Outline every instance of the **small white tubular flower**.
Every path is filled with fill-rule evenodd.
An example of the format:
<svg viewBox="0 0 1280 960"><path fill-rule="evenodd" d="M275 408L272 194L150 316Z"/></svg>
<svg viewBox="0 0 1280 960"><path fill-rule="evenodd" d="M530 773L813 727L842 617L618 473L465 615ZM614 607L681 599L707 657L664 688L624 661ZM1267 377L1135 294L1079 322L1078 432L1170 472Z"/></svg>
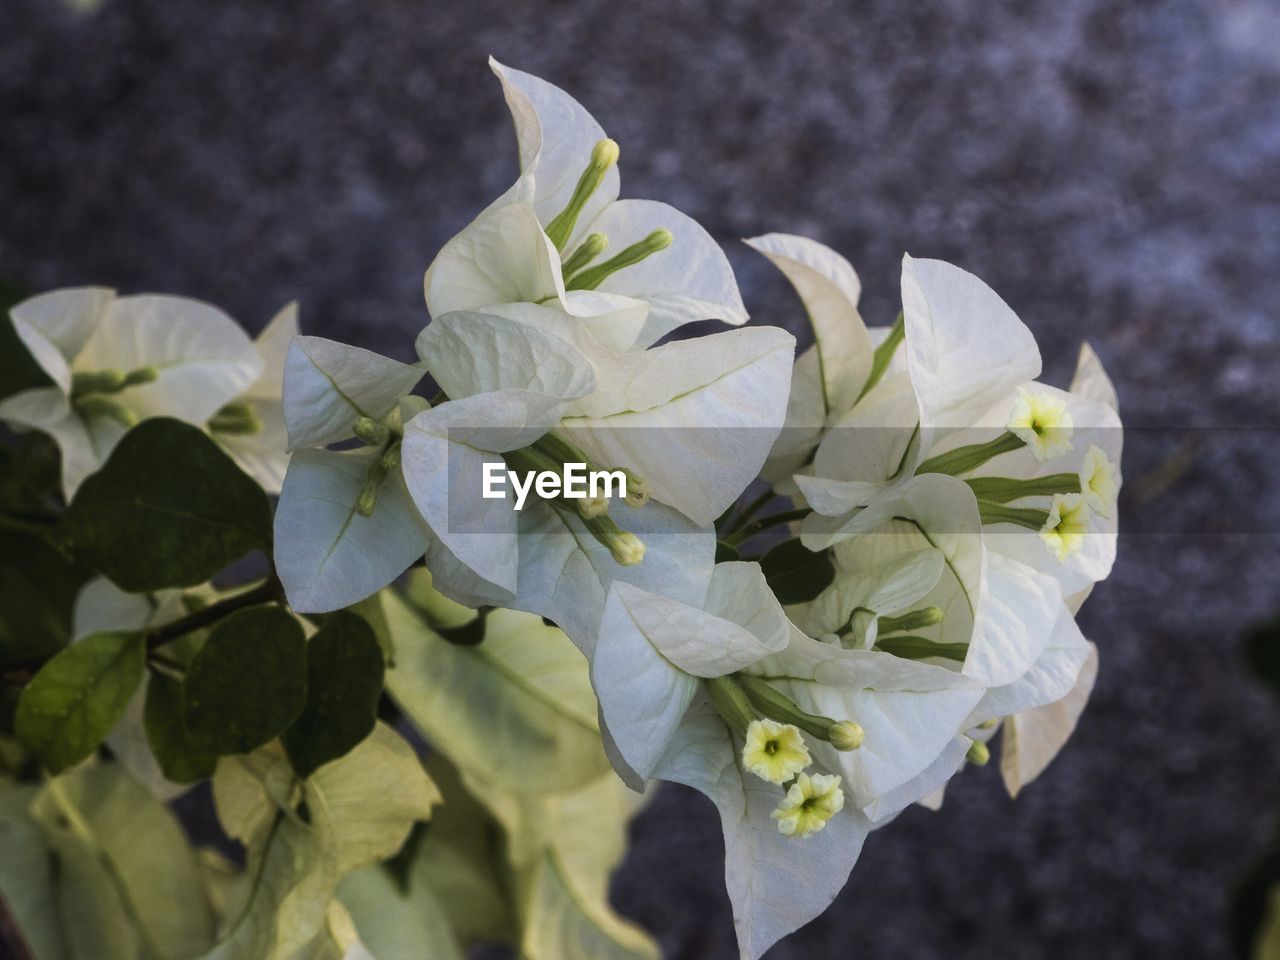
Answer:
<svg viewBox="0 0 1280 960"><path fill-rule="evenodd" d="M1084 545L1089 523L1090 509L1083 496L1078 494L1059 494L1054 497L1046 522L1040 532L1040 536L1057 560L1064 560L1080 551Z"/></svg>
<svg viewBox="0 0 1280 960"><path fill-rule="evenodd" d="M1036 392L1020 389L1007 428L1026 443L1037 460L1042 462L1060 457L1070 451L1073 422L1064 399L1042 392Z"/></svg>
<svg viewBox="0 0 1280 960"><path fill-rule="evenodd" d="M1109 517L1116 503L1118 488L1116 480L1116 468L1109 460L1103 450L1095 444L1091 444L1079 473L1081 490L1081 494L1092 511L1104 517Z"/></svg>
<svg viewBox="0 0 1280 960"><path fill-rule="evenodd" d="M821 831L832 817L843 809L845 798L840 786L842 777L836 775L800 773L775 811L771 815L778 823L778 831L785 836L807 838Z"/></svg>
<svg viewBox="0 0 1280 960"><path fill-rule="evenodd" d="M741 755L744 769L771 783L782 784L794 778L811 764L811 758L801 731L793 725L780 723L767 718L752 721L747 730Z"/></svg>

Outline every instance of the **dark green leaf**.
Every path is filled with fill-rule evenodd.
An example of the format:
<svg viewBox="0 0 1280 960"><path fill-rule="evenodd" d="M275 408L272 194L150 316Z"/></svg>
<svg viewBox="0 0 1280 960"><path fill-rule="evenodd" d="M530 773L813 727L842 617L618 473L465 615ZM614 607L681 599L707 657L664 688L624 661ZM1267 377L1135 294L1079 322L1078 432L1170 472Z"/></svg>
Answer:
<svg viewBox="0 0 1280 960"><path fill-rule="evenodd" d="M305 705L307 683L306 642L302 627L294 617L275 605L242 609L221 621L192 660L185 679L185 716L187 733L192 743L202 750L223 755L249 752L276 737L296 719Z"/></svg>
<svg viewBox="0 0 1280 960"><path fill-rule="evenodd" d="M1268 685L1273 695L1280 697L1280 620L1273 620L1252 629L1246 639L1246 655L1251 665L1260 678Z"/></svg>
<svg viewBox="0 0 1280 960"><path fill-rule="evenodd" d="M383 685L384 658L374 631L363 619L353 613L340 611L325 618L322 626L307 645L307 702L301 714L281 740L297 775L305 778L322 765L344 755L368 736L375 726L378 700Z"/></svg>
<svg viewBox="0 0 1280 960"><path fill-rule="evenodd" d="M97 633L69 647L47 662L24 689L18 703L15 726L20 740L55 775L85 758L101 743L125 711L144 671L145 644L140 633Z"/></svg>
<svg viewBox="0 0 1280 960"><path fill-rule="evenodd" d="M189 783L210 777L216 765L218 755L194 745L187 732L185 723L183 681L164 674L154 673L148 683L144 715L145 732L153 753L165 776L178 783Z"/></svg>
<svg viewBox="0 0 1280 960"><path fill-rule="evenodd" d="M769 550L760 561L766 580L780 602L784 604L802 603L812 600L834 580L835 571L828 551L814 552L805 548L797 537L781 543Z"/></svg>
<svg viewBox="0 0 1280 960"><path fill-rule="evenodd" d="M715 559L716 563L736 561L741 560L742 555L740 550L736 545L728 543L722 540L718 540L716 544Z"/></svg>
<svg viewBox="0 0 1280 960"><path fill-rule="evenodd" d="M60 511L62 486L60 468L60 452L56 442L46 434L32 432L25 435L11 450L0 448L0 511L21 518L29 518L37 521L53 519Z"/></svg>
<svg viewBox="0 0 1280 960"><path fill-rule="evenodd" d="M122 438L100 471L83 482L67 513L65 530L72 544L123 590L137 592L199 584L248 551L269 546L271 531L270 505L266 495L201 429L172 419L157 418L144 421Z"/></svg>
<svg viewBox="0 0 1280 960"><path fill-rule="evenodd" d="M1280 846L1273 846L1261 859L1252 866L1244 878L1238 883L1231 900L1229 911L1229 929L1233 956L1239 960L1249 960L1258 956L1257 941L1276 891L1280 886Z"/></svg>
<svg viewBox="0 0 1280 960"><path fill-rule="evenodd" d="M15 285L0 279L0 400L29 389L54 385L53 381L34 359L16 332L9 314L11 307L25 298L24 292Z"/></svg>
<svg viewBox="0 0 1280 960"><path fill-rule="evenodd" d="M26 662L39 662L65 647L69 640L71 612L77 592L88 575L38 536L0 531L0 669Z"/></svg>

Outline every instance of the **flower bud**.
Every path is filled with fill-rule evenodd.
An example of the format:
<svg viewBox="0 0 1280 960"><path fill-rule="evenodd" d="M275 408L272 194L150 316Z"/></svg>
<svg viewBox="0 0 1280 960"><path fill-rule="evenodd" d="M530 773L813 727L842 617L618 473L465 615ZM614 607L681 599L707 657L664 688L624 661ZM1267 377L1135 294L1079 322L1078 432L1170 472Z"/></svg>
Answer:
<svg viewBox="0 0 1280 960"><path fill-rule="evenodd" d="M827 739L836 750L843 751L852 751L858 749L864 741L865 733L860 725L852 721L844 720L833 725L829 731Z"/></svg>
<svg viewBox="0 0 1280 960"><path fill-rule="evenodd" d="M378 446L384 444L389 439L390 433L389 429L385 424L379 423L368 417L363 416L356 419L353 425L353 432L358 439L371 446Z"/></svg>
<svg viewBox="0 0 1280 960"><path fill-rule="evenodd" d="M969 748L965 759L970 763L976 766L984 766L990 761L990 752L987 744L981 741L974 741Z"/></svg>

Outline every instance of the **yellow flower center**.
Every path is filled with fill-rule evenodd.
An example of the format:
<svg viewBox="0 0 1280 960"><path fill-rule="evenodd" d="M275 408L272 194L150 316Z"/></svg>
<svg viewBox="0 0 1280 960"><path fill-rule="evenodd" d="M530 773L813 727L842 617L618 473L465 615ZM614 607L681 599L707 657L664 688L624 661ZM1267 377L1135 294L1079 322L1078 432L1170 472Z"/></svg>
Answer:
<svg viewBox="0 0 1280 960"><path fill-rule="evenodd" d="M782 801L771 815L778 823L779 832L786 836L806 838L822 830L830 819L844 808L844 795L840 787L841 777L834 775L800 773L789 787Z"/></svg>
<svg viewBox="0 0 1280 960"><path fill-rule="evenodd" d="M1067 411L1065 401L1046 393L1035 393L1025 390L1020 390L1007 426L1008 430L1024 441L1038 461L1047 461L1063 455L1070 451L1073 422L1071 415Z"/></svg>
<svg viewBox="0 0 1280 960"><path fill-rule="evenodd" d="M801 731L797 727L765 718L753 720L748 726L741 757L744 769L769 782L779 784L787 782L810 765L811 759Z"/></svg>
<svg viewBox="0 0 1280 960"><path fill-rule="evenodd" d="M1100 448L1091 444L1079 474L1082 495L1092 511L1104 516L1108 516L1116 501L1118 486L1115 467Z"/></svg>
<svg viewBox="0 0 1280 960"><path fill-rule="evenodd" d="M1057 559L1064 560L1076 553L1083 547L1091 512L1083 496L1078 494L1060 494L1055 496L1046 521L1040 532L1040 536Z"/></svg>

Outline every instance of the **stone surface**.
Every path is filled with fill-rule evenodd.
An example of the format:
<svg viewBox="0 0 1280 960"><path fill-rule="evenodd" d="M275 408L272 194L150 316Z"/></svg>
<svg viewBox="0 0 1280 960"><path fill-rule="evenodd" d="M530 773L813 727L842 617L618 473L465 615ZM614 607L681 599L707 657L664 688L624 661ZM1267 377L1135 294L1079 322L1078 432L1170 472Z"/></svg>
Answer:
<svg viewBox="0 0 1280 960"><path fill-rule="evenodd" d="M306 329L404 357L425 320L420 275L436 249L510 181L514 152L508 117L484 58L490 53L574 91L621 143L625 193L667 200L694 215L727 244L755 317L802 328L786 285L734 238L774 230L807 233L840 248L862 272L868 321L892 319L901 251L950 259L986 278L1026 320L1042 343L1049 380L1066 381L1080 339L1093 342L1117 381L1129 430L1121 561L1080 618L1102 652L1101 678L1090 710L1069 749L1015 804L1002 795L994 769L965 774L939 814L913 810L871 841L850 885L826 915L778 947L769 957L1225 957L1224 910L1229 887L1269 834L1277 807L1278 713L1241 667L1238 639L1245 626L1280 606L1277 411L1280 407L1280 10L1265 0L1160 2L910 3L561 2L487 3L109 0L97 14L75 15L51 0L7 0L0 20L0 272L36 288L84 282L203 296L257 329L288 299L300 299ZM669 788L634 828L634 850L614 885L618 907L656 933L668 958L734 957L716 819L707 802Z"/></svg>

